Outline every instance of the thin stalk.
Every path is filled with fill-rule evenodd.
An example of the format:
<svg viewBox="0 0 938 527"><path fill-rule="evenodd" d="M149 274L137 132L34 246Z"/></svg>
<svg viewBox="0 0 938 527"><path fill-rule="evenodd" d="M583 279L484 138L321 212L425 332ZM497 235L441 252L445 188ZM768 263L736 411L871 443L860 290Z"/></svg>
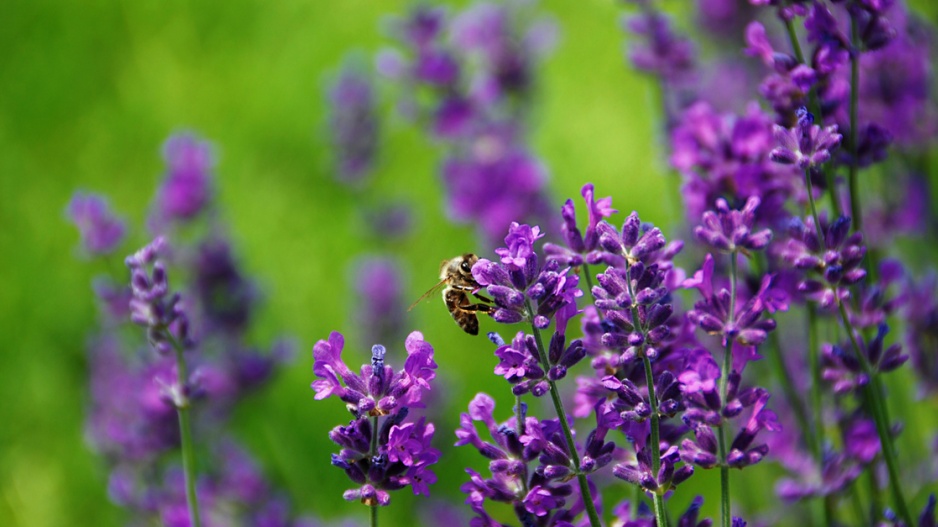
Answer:
<svg viewBox="0 0 938 527"><path fill-rule="evenodd" d="M593 292L593 282L590 269L588 264L584 262L582 265L583 273L588 289L588 293L592 298Z"/></svg>
<svg viewBox="0 0 938 527"><path fill-rule="evenodd" d="M372 433L369 457L369 459L373 459L377 453L378 435L378 430L379 420L378 416L372 416ZM378 503L376 501L370 505L370 527L378 527Z"/></svg>
<svg viewBox="0 0 938 527"><path fill-rule="evenodd" d="M824 442L824 434L821 386L821 366L819 354L818 321L816 308L814 304L808 302L808 357L812 380L810 394L813 418L814 439L812 445L819 468L821 468L822 456L821 458Z"/></svg>
<svg viewBox="0 0 938 527"><path fill-rule="evenodd" d="M562 402L555 382L548 378L549 389L552 402L561 425L571 458L573 462L583 502L592 527L601 527L601 523L593 501L586 475L581 471L580 460ZM543 343L540 331L533 323L535 314L530 302L526 300L525 305L537 346L541 366L545 372L550 372L550 366L546 348Z"/></svg>
<svg viewBox="0 0 938 527"><path fill-rule="evenodd" d="M180 396L181 400L176 405L180 430L180 436L187 503L189 514L193 527L201 527L200 515L196 487L196 478L195 457L190 412L189 400L184 391L188 381L187 366L185 360L183 346L170 336L170 341L173 347L177 363L177 384L182 392Z"/></svg>
<svg viewBox="0 0 938 527"><path fill-rule="evenodd" d="M837 217L841 214L841 207L837 197L835 182L830 164L824 166L823 172L827 183L828 184L832 210ZM785 26L795 56L799 63L806 64L804 55L801 48L792 20L784 20ZM815 117L815 121L819 126L823 126L823 117L821 113L821 107L814 89L812 88L808 94L808 105L811 112ZM809 189L809 196L811 196L811 190Z"/></svg>
<svg viewBox="0 0 938 527"><path fill-rule="evenodd" d="M731 523L729 468L727 461L726 434L724 421L718 428L718 438L721 464L720 469L721 491L721 518L723 527L730 527ZM720 391L721 405L726 406L728 380L732 367L732 350L733 340L726 338L725 350L719 385ZM737 289L737 253L733 251L730 255L730 304L727 325L732 326L735 320L735 309Z"/></svg>
<svg viewBox="0 0 938 527"><path fill-rule="evenodd" d="M870 525L874 525L882 516L882 496L881 496L879 480L876 472L873 468L866 470L868 477L867 477L870 493L870 507L868 520Z"/></svg>
<svg viewBox="0 0 938 527"><path fill-rule="evenodd" d="M815 224L816 233L818 237L821 247L826 249L826 241L822 231L819 217L816 206L815 200L813 194L813 186L809 172L809 170L805 170L804 174L805 176L805 181L811 213Z"/></svg>
<svg viewBox="0 0 938 527"><path fill-rule="evenodd" d="M658 404L651 362L647 355L644 343L641 349L641 355L645 372L646 382L651 410L650 436L650 445L646 445L646 448L652 448L652 472L657 478L660 468L660 417L658 413ZM642 326L637 307L634 302L635 296L631 279L631 266L628 266L626 280L628 290L632 303L630 308L633 326L640 331L647 342L647 328ZM656 520L658 526L668 526L667 517L662 495L656 491L652 493L653 508Z"/></svg>
<svg viewBox="0 0 938 527"><path fill-rule="evenodd" d="M842 322L847 333L854 353L864 372L871 381L864 389L868 397L882 449L883 456L886 463L889 476L889 484L895 506L899 515L907 525L915 525L905 500L899 482L899 474L894 443L889 427L883 395L879 390L880 385L877 381L875 374L866 357L861 350L856 337L856 333L849 319L845 306L840 297L839 291L834 290Z"/></svg>
<svg viewBox="0 0 938 527"><path fill-rule="evenodd" d="M855 16L851 14L850 18L851 32L851 50L850 54L851 76L850 104L849 111L850 125L849 138L851 153L851 158L848 181L853 229L857 231L861 230L862 223L859 192L857 179L858 175L858 102L859 80L859 52L858 48L859 36L858 24Z"/></svg>
<svg viewBox="0 0 938 527"><path fill-rule="evenodd" d="M864 509L857 487L856 481L850 484L848 491L854 515L857 521L857 525L861 525L867 522L867 518Z"/></svg>

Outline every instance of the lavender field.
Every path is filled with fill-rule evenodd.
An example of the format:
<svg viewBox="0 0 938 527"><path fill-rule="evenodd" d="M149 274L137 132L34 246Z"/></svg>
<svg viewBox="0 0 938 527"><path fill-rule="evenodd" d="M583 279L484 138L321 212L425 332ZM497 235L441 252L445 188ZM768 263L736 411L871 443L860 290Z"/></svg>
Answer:
<svg viewBox="0 0 938 527"><path fill-rule="evenodd" d="M698 0L401 2L15 2L1 8L0 43L0 324L8 340L0 363L0 526L114 525L183 527L510 526L517 527L880 526L935 527L938 487L938 127L938 5L922 0Z"/></svg>

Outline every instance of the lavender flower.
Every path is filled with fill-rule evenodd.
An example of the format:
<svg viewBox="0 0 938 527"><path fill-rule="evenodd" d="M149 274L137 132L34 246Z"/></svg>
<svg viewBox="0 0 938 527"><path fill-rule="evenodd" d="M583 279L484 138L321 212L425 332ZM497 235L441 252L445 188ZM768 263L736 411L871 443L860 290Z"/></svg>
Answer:
<svg viewBox="0 0 938 527"><path fill-rule="evenodd" d="M683 80L693 71L695 64L695 51L690 40L673 33L666 17L660 13L651 9L647 9L643 14L622 21L624 28L640 37L643 41L633 46L628 55L635 69L657 76L665 83ZM643 0L635 3L643 4Z"/></svg>
<svg viewBox="0 0 938 527"><path fill-rule="evenodd" d="M133 297L130 303L132 322L147 328L149 341L160 354L170 354L175 346L189 347L192 343L189 334L189 321L178 293L170 295L165 264L156 258L167 250L166 243L162 237L157 237L151 243L127 258L125 262L131 273L131 282Z"/></svg>
<svg viewBox="0 0 938 527"><path fill-rule="evenodd" d="M355 318L363 329L363 339L367 342L389 342L404 338L402 332L406 319L403 294L404 284L399 262L391 257L372 256L359 259L355 264L351 279L356 293L356 301L354 305Z"/></svg>
<svg viewBox="0 0 938 527"><path fill-rule="evenodd" d="M772 119L755 105L750 105L744 115L728 114L720 115L707 103L700 102L689 107L681 114L671 133L672 154L670 160L672 166L682 175L684 182L682 193L688 219L695 224L717 199L724 198L730 206L737 207L751 197L758 197L761 202L756 214L756 224L771 227L790 214L785 210L785 202L795 193L797 174L792 168L772 162L768 156L775 146Z"/></svg>
<svg viewBox="0 0 938 527"><path fill-rule="evenodd" d="M840 394L855 390L868 384L871 380L860 360L848 346L825 344L822 348L822 356L823 366L822 375L824 380L832 384L834 392ZM893 371L909 359L908 355L902 354L901 345L897 343L885 347L884 340L889 331L888 325L881 323L875 337L866 342L860 335L856 337L860 350L870 367L870 372L873 376L878 373Z"/></svg>
<svg viewBox="0 0 938 527"><path fill-rule="evenodd" d="M905 293L909 298L902 312L902 317L906 322L905 343L914 366L913 370L917 373L926 390L930 392L938 389L938 359L933 352L938 346L938 276L933 271L918 281L908 280L905 286Z"/></svg>
<svg viewBox="0 0 938 527"><path fill-rule="evenodd" d="M612 202L611 197L602 198L597 201L594 197L594 186L589 183L582 187L581 193L586 203L588 214L588 222L584 237L577 226L573 201L569 199L563 205L561 211L563 222L561 228L566 247L550 243L544 243L544 250L548 258L557 259L561 262L561 265L578 266L590 259L589 254L597 250L599 238L596 228L602 219L619 212L611 207Z"/></svg>
<svg viewBox="0 0 938 527"><path fill-rule="evenodd" d="M649 437L648 422L641 424L635 424L631 426L629 436L633 443L636 452L635 461L617 464L614 468L613 475L619 478L641 487L645 490L662 495L675 488L690 477L695 470L688 463L678 468L676 464L681 460L679 455L677 446L673 445L663 449L657 448L647 440ZM660 458L660 468L656 474L653 470L652 456L656 455Z"/></svg>
<svg viewBox="0 0 938 527"><path fill-rule="evenodd" d="M779 145L770 154L772 160L781 164L796 165L803 170L816 167L827 162L831 157L830 151L836 148L840 143L843 137L837 131L837 125L833 125L822 128L814 124L814 116L803 107L797 111L798 123L794 128L786 129L780 126L775 125L775 137Z"/></svg>
<svg viewBox="0 0 938 527"><path fill-rule="evenodd" d="M490 315L497 321L503 323L516 323L526 319L541 329L548 327L552 317L566 305L574 302L583 293L578 287L578 278L570 272L570 268L561 268L558 261L550 259L541 267L533 243L542 236L539 227L512 222L505 243L507 247L496 249L496 253L501 257L499 263L482 258L472 267L473 277L493 297L495 308Z"/></svg>
<svg viewBox="0 0 938 527"><path fill-rule="evenodd" d="M730 253L762 250L768 245L772 237L771 231L766 229L753 233L752 230L755 219L755 211L761 202L758 197L750 197L743 208L738 211L730 209L726 201L721 198L716 201L716 211L708 211L704 213L701 225L694 228L694 233L697 238L718 251Z"/></svg>
<svg viewBox="0 0 938 527"><path fill-rule="evenodd" d="M411 408L421 408L424 394L430 390L430 383L435 377L436 364L433 360L433 349L419 332L412 332L404 342L408 355L403 369L397 372L384 363L386 349L380 345L373 346L371 363L362 366L360 375L353 373L340 358L345 339L339 332L332 332L328 340L319 340L314 347L314 372L320 379L311 383L317 400L335 396L345 402L354 419L346 426L338 426L330 432L330 438L343 448L339 454L332 455L332 464L344 470L350 479L361 487L347 490L343 495L346 500L359 501L369 506L386 506L390 501L390 491L410 486L415 494L429 494L429 485L436 481L436 475L428 468L439 460L440 452L430 446L435 426L422 418L415 422L405 422Z"/></svg>
<svg viewBox="0 0 938 527"><path fill-rule="evenodd" d="M223 238L218 237L206 239L198 248L195 258L195 289L206 325L212 330L216 330L229 335L242 334L250 324L257 293L255 286L244 277L236 262L229 243Z"/></svg>
<svg viewBox="0 0 938 527"><path fill-rule="evenodd" d="M205 209L212 196L212 171L216 162L212 147L209 143L190 133L182 133L170 137L163 146L163 155L168 167L158 198L158 207L159 219L177 220L184 221L192 219Z"/></svg>
<svg viewBox="0 0 938 527"><path fill-rule="evenodd" d="M768 275L763 278L759 290L745 303L736 301L729 290L715 288L713 283L714 263L712 256L708 254L705 258L702 268L696 272L693 278L685 281L684 286L697 288L703 298L695 304L694 309L688 312L688 318L709 334L722 336L723 347L732 340L744 346L755 346L765 342L768 333L776 328L776 322L771 318L762 318L772 303L770 289L773 278Z"/></svg>
<svg viewBox="0 0 938 527"><path fill-rule="evenodd" d="M859 283L866 275L866 271L860 266L867 249L862 243L862 234L858 232L850 234L850 219L843 216L828 224L822 216L820 228L816 226L813 217L808 217L804 222L797 218L792 220L788 228L789 240L780 250L781 256L786 263L799 270L818 272L823 280L807 277L799 283L798 290L815 300L823 307L829 307L835 305L837 301L836 293L842 297L848 293L840 287Z"/></svg>
<svg viewBox="0 0 938 527"><path fill-rule="evenodd" d="M361 67L348 60L343 66L328 91L329 113L329 129L335 154L335 174L341 181L351 184L360 184L369 174L374 166L377 149L379 125L376 113L376 103L371 79Z"/></svg>
<svg viewBox="0 0 938 527"><path fill-rule="evenodd" d="M105 197L96 194L77 192L72 196L66 210L66 214L79 230L83 248L90 255L105 255L111 253L123 240L125 233L125 227L123 221L112 213Z"/></svg>

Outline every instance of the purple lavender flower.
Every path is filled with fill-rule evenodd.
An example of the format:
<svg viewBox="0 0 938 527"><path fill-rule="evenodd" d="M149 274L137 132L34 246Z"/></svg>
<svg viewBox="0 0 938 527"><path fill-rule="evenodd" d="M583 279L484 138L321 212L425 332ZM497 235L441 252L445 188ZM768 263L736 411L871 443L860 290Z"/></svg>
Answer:
<svg viewBox="0 0 938 527"><path fill-rule="evenodd" d="M826 308L836 305L838 295L843 296L848 293L841 287L859 283L866 275L866 271L860 266L867 249L862 243L862 234L858 232L850 234L850 219L842 216L829 224L822 215L820 229L815 228L814 218L810 217L803 221L797 218L791 221L788 229L789 239L785 245L780 248L780 255L787 264L801 271L813 271L821 275L821 280L808 276L799 283L798 290ZM818 231L823 235L823 240L818 237Z"/></svg>
<svg viewBox="0 0 938 527"><path fill-rule="evenodd" d="M701 225L694 228L694 233L697 238L718 251L730 253L762 250L768 245L772 237L772 232L768 228L757 232L752 232L753 225L755 220L755 211L761 202L758 197L750 197L741 210L730 210L726 200L721 198L716 201L716 211L708 211L704 213Z"/></svg>
<svg viewBox="0 0 938 527"><path fill-rule="evenodd" d="M566 481L573 477L574 469L558 420L540 420L525 416L525 407L520 408L521 424L514 417L503 423L497 423L494 418L495 402L488 395L479 393L470 404L468 414L461 414L460 427L456 432L458 446L471 445L489 460L490 479L471 469L467 469L471 479L460 488L468 496L466 501L477 515L472 525L499 525L489 516L484 507L486 501L506 502L512 504L516 515L522 524L559 526L572 521L583 509L581 501L568 503L573 490ZM604 441L605 431L597 429L587 440L586 452L582 460L587 472L595 471L611 461L612 444ZM488 430L493 442L484 441L476 431L475 422L481 422ZM527 466L537 458L539 465L532 470Z"/></svg>
<svg viewBox="0 0 938 527"><path fill-rule="evenodd" d="M755 346L765 342L768 333L776 328L776 322L771 318L762 318L772 303L770 289L773 277L769 275L763 277L759 290L745 303L733 299L730 291L723 289L716 290L713 283L714 261L709 253L705 258L702 268L696 272L693 278L685 281L684 286L697 288L703 298L694 305L694 309L688 312L688 318L710 335L721 335L724 347L730 339L744 346ZM730 312L731 306L735 306L734 312Z"/></svg>
<svg viewBox="0 0 938 527"><path fill-rule="evenodd" d="M769 155L774 146L772 119L755 105L750 105L744 115L718 115L709 104L701 102L691 106L681 114L671 133L672 152L670 162L682 176L684 181L682 192L689 221L696 224L717 199L724 198L731 207L740 207L749 197L758 197L761 203L756 213L756 224L771 227L790 215L784 208L789 198L795 194L797 174L792 168L771 161Z"/></svg>
<svg viewBox="0 0 938 527"><path fill-rule="evenodd" d="M563 222L561 228L566 247L550 243L545 243L544 249L549 258L560 260L562 265L577 266L582 265L587 255L597 249L599 238L596 229L602 219L610 216L618 211L612 208L612 201L611 197L602 198L597 201L594 197L594 186L590 182L582 187L581 193L586 203L588 214L588 221L585 236L580 231L576 224L575 211L573 201L569 199L563 205L561 211Z"/></svg>
<svg viewBox="0 0 938 527"><path fill-rule="evenodd" d="M626 30L637 35L642 40L631 48L629 58L636 69L659 77L662 82L671 82L684 80L693 70L695 65L695 51L690 39L676 35L671 29L667 18L659 12L647 8L643 14L623 20L623 25Z"/></svg>
<svg viewBox="0 0 938 527"><path fill-rule="evenodd" d="M798 124L794 128L786 129L780 126L775 125L775 135L778 146L770 154L772 160L782 164L795 165L804 170L818 166L828 161L831 156L830 151L839 146L842 138L841 134L837 133L837 125L833 125L822 128L814 124L814 116L804 108L798 110Z"/></svg>
<svg viewBox="0 0 938 527"><path fill-rule="evenodd" d="M255 286L243 277L227 240L220 238L209 238L199 245L195 259L195 287L205 324L229 335L243 333L250 323L257 294Z"/></svg>
<svg viewBox="0 0 938 527"><path fill-rule="evenodd" d="M498 263L482 258L472 267L473 277L493 297L495 308L490 315L497 321L503 323L516 323L526 319L541 329L548 327L552 317L566 305L574 302L583 293L578 287L578 277L570 272L570 267L562 268L557 260L549 260L541 267L533 243L542 236L538 227L513 222L505 239L506 246L495 251L501 257Z"/></svg>
<svg viewBox="0 0 938 527"><path fill-rule="evenodd" d="M377 150L379 125L376 113L376 103L371 79L361 67L348 61L343 66L328 91L328 99L330 112L329 125L335 159L335 174L341 181L351 184L360 184L370 173L374 166Z"/></svg>
<svg viewBox="0 0 938 527"><path fill-rule="evenodd" d="M435 375L436 364L433 360L433 349L416 330L407 337L405 345L408 355L403 369L397 372L385 364L386 349L380 345L373 346L371 363L362 366L360 375L353 373L340 358L345 339L339 332L332 332L328 340L319 340L314 347L314 373L321 379L311 383L317 400L335 395L346 403L354 418L348 426L337 426L330 433L330 438L343 448L339 454L332 455L332 464L344 470L352 482L361 486L345 491L343 497L348 501L359 501L368 506L386 506L390 501L390 492L410 485L415 494L429 495L429 485L436 481L436 476L429 467L439 461L440 453L430 445L435 428L423 418L409 422L405 421L411 408L423 407L422 399Z"/></svg>
<svg viewBox="0 0 938 527"><path fill-rule="evenodd" d="M105 197L96 194L77 192L72 196L66 210L66 214L79 230L83 248L90 255L105 255L111 253L123 240L125 233L124 222L112 213Z"/></svg>
<svg viewBox="0 0 938 527"><path fill-rule="evenodd" d="M823 344L822 349L822 378L831 384L835 393L840 394L855 390L867 385L871 380L857 356L850 348L851 344L843 345ZM880 324L876 336L867 342L859 335L855 337L860 350L869 366L872 374L892 371L896 369L909 359L908 355L902 353L901 345L896 343L886 347L884 341L889 331L888 325Z"/></svg>
<svg viewBox="0 0 938 527"><path fill-rule="evenodd" d="M190 133L182 133L170 137L163 146L163 156L167 164L167 172L159 192L158 207L160 218L184 221L192 219L205 209L212 196L212 173L215 163L215 158L211 144Z"/></svg>
<svg viewBox="0 0 938 527"><path fill-rule="evenodd" d="M399 262L392 258L375 256L362 258L355 263L351 279L356 293L356 301L354 307L354 317L362 329L364 342L389 342L403 339L402 329L405 325L404 286Z"/></svg>
<svg viewBox="0 0 938 527"><path fill-rule="evenodd" d="M901 313L906 322L905 343L914 366L913 370L917 373L926 390L930 392L938 390L938 358L933 351L938 348L938 276L933 271L918 281L908 280L905 286L905 293L909 299Z"/></svg>
<svg viewBox="0 0 938 527"><path fill-rule="evenodd" d="M179 293L170 294L167 274L165 264L157 258L167 251L167 245L163 237L157 237L148 245L126 258L125 263L131 272L131 283L133 297L130 302L131 314L131 321L147 328L149 341L160 354L170 354L175 346L188 347L193 344L189 336L189 321Z"/></svg>
<svg viewBox="0 0 938 527"><path fill-rule="evenodd" d="M676 464L681 460L678 451L678 447L674 445L669 446L665 449L657 449L647 441L648 435L647 422L641 425L633 425L633 433L629 435L633 442L636 453L635 461L617 464L613 470L613 476L639 486L648 491L663 494L673 489L693 475L694 469L689 463L677 468ZM660 459L660 468L657 474L652 471L652 455L658 455ZM635 433L636 429L643 432Z"/></svg>

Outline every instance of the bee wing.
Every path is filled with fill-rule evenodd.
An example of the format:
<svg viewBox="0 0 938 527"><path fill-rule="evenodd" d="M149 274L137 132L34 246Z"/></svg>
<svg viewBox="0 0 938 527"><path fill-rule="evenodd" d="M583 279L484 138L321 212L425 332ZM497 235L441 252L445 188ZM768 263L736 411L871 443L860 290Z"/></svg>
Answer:
<svg viewBox="0 0 938 527"><path fill-rule="evenodd" d="M439 292L447 283L447 279L444 279L432 287L417 299L407 310L408 312L412 310L416 305L430 297L431 295Z"/></svg>

